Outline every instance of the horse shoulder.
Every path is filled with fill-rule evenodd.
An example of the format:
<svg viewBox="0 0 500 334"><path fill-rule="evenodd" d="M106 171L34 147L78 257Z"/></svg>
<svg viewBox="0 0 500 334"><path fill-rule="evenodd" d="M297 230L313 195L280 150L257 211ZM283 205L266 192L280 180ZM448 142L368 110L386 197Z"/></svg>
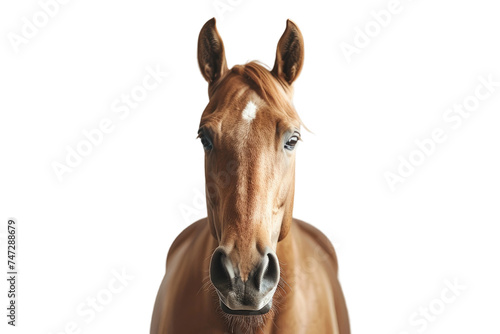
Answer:
<svg viewBox="0 0 500 334"><path fill-rule="evenodd" d="M179 328L198 328L202 323L193 322L192 318L198 313L198 319L203 318L202 309L207 307L209 295L203 289L203 278L208 275L208 262L210 253L215 247L215 240L210 233L206 218L193 223L180 233L172 244L168 252L166 264L166 271L156 299L151 328L151 334L179 332Z"/></svg>
<svg viewBox="0 0 500 334"><path fill-rule="evenodd" d="M315 247L313 247L315 251L321 250L323 254L315 254L318 255L323 255L327 257L331 260L331 263L337 273L338 267L338 262L336 254L334 247L326 235L318 229L312 225L303 221L294 218L294 223L299 229L301 233L306 235Z"/></svg>
<svg viewBox="0 0 500 334"><path fill-rule="evenodd" d="M304 251L308 251L317 260L313 263L320 266L313 266L314 273L321 276L320 272L324 272L325 278L330 282L331 300L327 296L323 294L323 303L326 303L333 312L332 316L325 320L328 322L333 321L332 327L334 328L333 332L341 334L349 334L350 330L349 319L345 299L338 277L338 263L335 250L329 239L317 228L301 220L293 219L297 230L297 235L301 240L300 244L304 247ZM307 264L304 268L308 268Z"/></svg>
<svg viewBox="0 0 500 334"><path fill-rule="evenodd" d="M206 218L197 221L193 223L184 229L175 239L171 245L168 252L167 257L167 267L170 259L175 256L184 249L186 245L191 244L198 239L197 237L201 235L206 230L207 224Z"/></svg>

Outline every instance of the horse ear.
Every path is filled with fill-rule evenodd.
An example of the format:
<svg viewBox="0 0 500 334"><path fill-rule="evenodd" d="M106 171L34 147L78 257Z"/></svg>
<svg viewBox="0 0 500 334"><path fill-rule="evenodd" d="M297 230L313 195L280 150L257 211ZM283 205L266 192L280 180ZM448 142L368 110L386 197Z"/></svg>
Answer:
<svg viewBox="0 0 500 334"><path fill-rule="evenodd" d="M297 78L302 68L304 57L304 44L302 35L297 25L288 19L286 29L278 43L275 62L272 73L284 81L291 85Z"/></svg>
<svg viewBox="0 0 500 334"><path fill-rule="evenodd" d="M198 42L198 62L200 70L203 76L208 83L213 83L219 79L228 69L225 57L224 46L221 38L216 28L216 22L215 18L213 18L205 23L200 32Z"/></svg>

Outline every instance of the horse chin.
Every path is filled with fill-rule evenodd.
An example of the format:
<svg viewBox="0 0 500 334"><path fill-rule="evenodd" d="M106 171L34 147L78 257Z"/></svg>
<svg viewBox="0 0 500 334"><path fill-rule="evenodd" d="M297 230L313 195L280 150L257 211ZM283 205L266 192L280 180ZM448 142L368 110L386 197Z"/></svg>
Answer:
<svg viewBox="0 0 500 334"><path fill-rule="evenodd" d="M250 316L263 315L268 313L272 308L272 301L271 301L266 305L259 310L233 310L229 308L221 301L220 302L221 310L228 314L232 315L245 316Z"/></svg>
<svg viewBox="0 0 500 334"><path fill-rule="evenodd" d="M231 333L237 333L256 334L262 332L269 318L273 314L274 310L272 308L272 302L271 302L258 311L238 310L230 310L221 300L220 302L221 310L227 326L230 330Z"/></svg>

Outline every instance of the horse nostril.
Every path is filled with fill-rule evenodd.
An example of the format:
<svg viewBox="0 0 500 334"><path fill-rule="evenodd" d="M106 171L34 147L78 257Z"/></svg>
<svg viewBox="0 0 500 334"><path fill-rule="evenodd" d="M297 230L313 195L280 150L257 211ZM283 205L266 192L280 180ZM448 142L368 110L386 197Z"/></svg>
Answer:
<svg viewBox="0 0 500 334"><path fill-rule="evenodd" d="M278 283L280 277L279 274L279 265L277 257L273 252L268 252L264 257L254 277L254 281L257 289L261 292L265 292L266 293L272 290Z"/></svg>
<svg viewBox="0 0 500 334"><path fill-rule="evenodd" d="M227 255L225 251L221 249L217 249L212 256L210 267L210 279L215 287L220 291L230 288L231 280L229 271L233 268L228 268Z"/></svg>

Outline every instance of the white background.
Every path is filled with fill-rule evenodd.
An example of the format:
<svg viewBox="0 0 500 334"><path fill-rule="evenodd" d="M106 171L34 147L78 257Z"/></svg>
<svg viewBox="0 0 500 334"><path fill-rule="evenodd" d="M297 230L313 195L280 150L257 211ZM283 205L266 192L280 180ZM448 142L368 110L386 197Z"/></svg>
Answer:
<svg viewBox="0 0 500 334"><path fill-rule="evenodd" d="M5 324L6 281L1 279L2 333L72 333L63 329L74 321L82 333L147 333L155 297L164 272L166 254L173 239L193 221L206 215L198 196L204 190L203 149L195 138L201 113L207 102L207 87L197 68L196 47L199 30L208 19L216 15L230 66L257 59L273 67L276 45L288 18L294 19L304 34L306 55L304 69L296 84L295 107L312 133L305 132L297 154L295 216L315 225L331 239L338 252L340 276L349 309L353 333L410 334L423 332L408 321L414 312L437 301L448 280L456 280L467 288L426 326L425 333L499 333L500 269L499 265L500 133L500 86L455 130L441 118L447 109L473 95L482 75L500 81L499 7L491 0L457 1L401 0L401 10L349 63L340 48L342 42L353 44L357 28L363 29L373 18L369 12L385 9L390 1L285 1L233 0L223 15L216 11L213 1L96 1L69 1L16 53L7 34L20 34L25 21L41 10L37 0L4 1L0 6L0 158L1 271L5 272L5 234L7 217L16 217L19 223L19 324L14 330ZM64 163L67 146L74 147L85 138L81 131L95 129L103 118L112 118L116 128L60 183L51 165L55 161ZM445 129L448 138L392 192L383 173L397 171L399 155L407 158L417 147L414 141L429 138L434 127ZM148 67L169 71L169 76L123 121L111 110L111 103L141 83ZM98 296L122 267L134 278L89 322L76 311L89 298Z"/></svg>

